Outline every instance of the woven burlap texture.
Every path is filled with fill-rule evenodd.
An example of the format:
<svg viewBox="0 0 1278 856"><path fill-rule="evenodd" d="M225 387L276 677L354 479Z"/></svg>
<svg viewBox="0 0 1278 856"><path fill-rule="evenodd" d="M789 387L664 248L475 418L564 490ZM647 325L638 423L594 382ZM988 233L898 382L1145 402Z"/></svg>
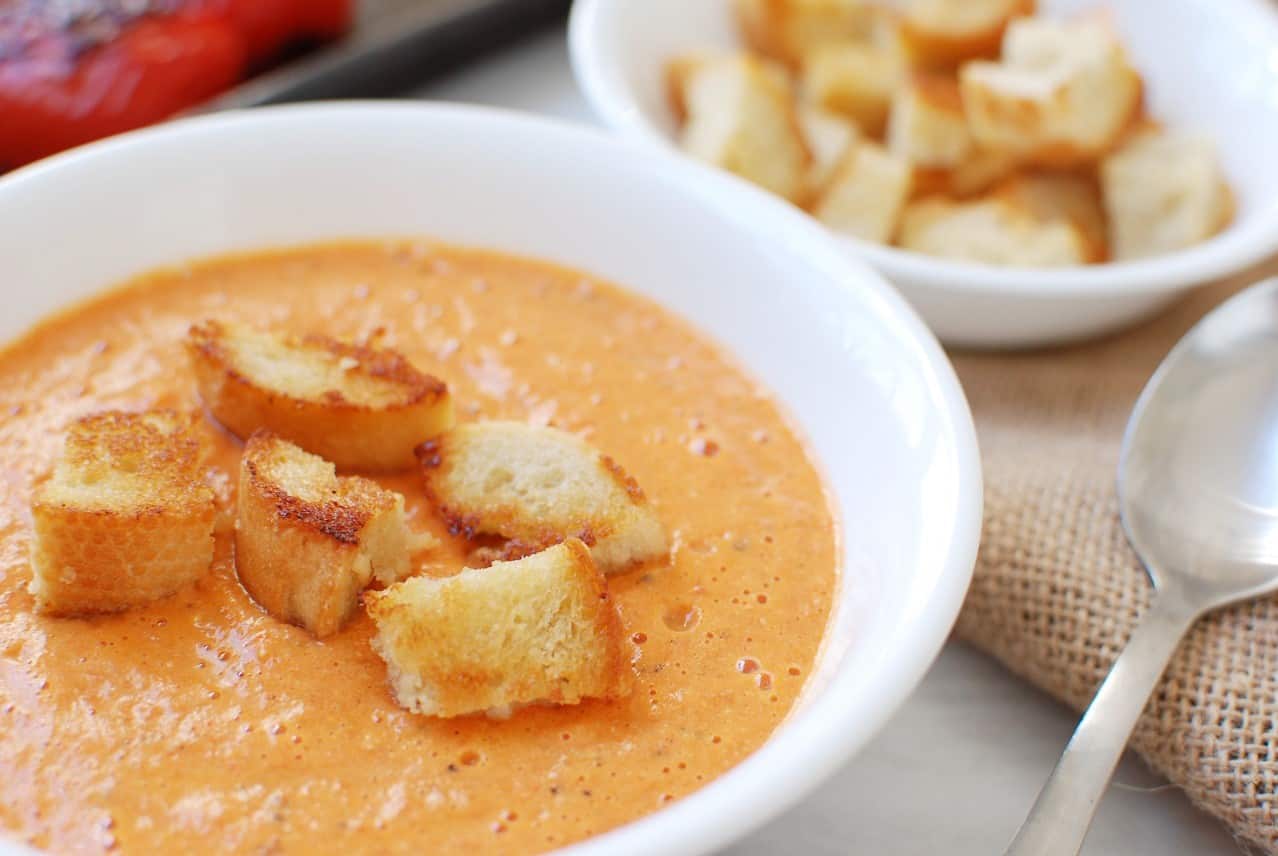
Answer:
<svg viewBox="0 0 1278 856"><path fill-rule="evenodd" d="M986 506L982 545L972 586L957 625L956 635L998 659L1011 670L1077 710L1084 709L1149 602L1151 586L1121 531L1114 488L1122 431L1140 390L1168 350L1203 314L1242 286L1278 269L1278 264L1203 290L1158 319L1098 343L1029 353L952 355L973 410L984 463ZM1223 821L1239 838L1278 855L1278 599L1267 598L1216 612L1199 622L1181 644L1136 730L1130 745L1156 770L1183 789L1193 802Z"/></svg>

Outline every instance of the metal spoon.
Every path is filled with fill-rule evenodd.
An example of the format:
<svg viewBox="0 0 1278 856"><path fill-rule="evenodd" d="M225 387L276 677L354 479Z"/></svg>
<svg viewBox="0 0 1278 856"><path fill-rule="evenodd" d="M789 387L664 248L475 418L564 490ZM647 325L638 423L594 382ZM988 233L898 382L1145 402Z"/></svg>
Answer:
<svg viewBox="0 0 1278 856"><path fill-rule="evenodd" d="M1088 708L1033 809L1006 852L1008 856L1051 856L1078 853L1098 804L1144 706L1183 635L1201 615L1216 608L1278 589L1278 278L1248 288L1207 315L1171 351L1146 386L1133 411L1124 438L1118 477L1120 511L1127 538L1143 563L1154 586L1153 601Z"/></svg>

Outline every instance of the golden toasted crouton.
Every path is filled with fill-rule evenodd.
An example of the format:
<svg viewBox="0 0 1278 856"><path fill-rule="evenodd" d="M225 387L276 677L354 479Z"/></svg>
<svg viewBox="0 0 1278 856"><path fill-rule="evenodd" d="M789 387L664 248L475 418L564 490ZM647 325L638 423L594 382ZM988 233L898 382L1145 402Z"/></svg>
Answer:
<svg viewBox="0 0 1278 856"><path fill-rule="evenodd" d="M982 194L1015 173L1020 165L1018 158L1003 152L993 151L973 146L960 163L951 168L914 166L911 193L913 199L940 196L962 199Z"/></svg>
<svg viewBox="0 0 1278 856"><path fill-rule="evenodd" d="M31 559L34 576L31 586L38 612L65 615L121 611L172 594L204 574L213 558L216 511L213 492L204 480L201 445L193 429L193 418L164 410L135 414L113 411L84 417L70 426L63 451L50 479L36 488L32 503L34 530Z"/></svg>
<svg viewBox="0 0 1278 856"><path fill-rule="evenodd" d="M986 149L977 145L969 131L957 83L953 78L932 73L917 73L895 93L888 122L887 145L890 151L909 162L913 169L911 193L916 197L940 194L962 198L982 192L1013 172L1018 162L1016 157L1006 152Z"/></svg>
<svg viewBox="0 0 1278 856"><path fill-rule="evenodd" d="M845 115L852 119L865 134L876 137L882 134L886 124L893 94L905 79L908 68L907 57L896 29L891 24L884 24L876 30L876 37L863 41L833 43L812 49L803 55L800 84L804 100L827 110Z"/></svg>
<svg viewBox="0 0 1278 856"><path fill-rule="evenodd" d="M1035 0L906 0L902 30L913 60L920 65L935 68L951 68L967 60L996 57L1005 31L1011 21L1018 16L1034 14Z"/></svg>
<svg viewBox="0 0 1278 856"><path fill-rule="evenodd" d="M1098 187L1093 177L1075 173L1026 173L1014 177L1000 185L994 194L1010 201L1041 221L1066 221L1077 227L1086 244L1086 261L1101 262L1107 257L1107 227Z"/></svg>
<svg viewBox="0 0 1278 856"><path fill-rule="evenodd" d="M826 44L866 40L882 16L881 10L873 3L866 0L735 0L736 13L745 40L753 50L786 64L796 66L806 52Z"/></svg>
<svg viewBox="0 0 1278 856"><path fill-rule="evenodd" d="M902 217L898 244L903 248L935 256L970 262L1004 266L1041 267L1083 264L1087 258L1087 245L1080 231L1074 224L1064 220L1042 221L1003 197L964 203L934 197L907 205Z"/></svg>
<svg viewBox="0 0 1278 856"><path fill-rule="evenodd" d="M1224 177L1211 141L1200 135L1148 129L1132 135L1123 146L1101 162L1100 172L1105 207L1108 213L1113 257L1120 260L1139 258L1180 249L1202 241L1222 230L1233 217L1233 198Z"/></svg>
<svg viewBox="0 0 1278 856"><path fill-rule="evenodd" d="M596 563L608 573L619 571L632 564L664 555L668 548L666 532L637 483L613 461L576 436L556 429L503 420L464 424L422 445L418 451L428 494L453 531L467 536L497 535L534 550L575 536L590 546Z"/></svg>
<svg viewBox="0 0 1278 856"><path fill-rule="evenodd" d="M951 78L928 74L915 74L894 94L888 121L886 142L888 150L919 168L956 168L968 158L974 147L964 114L957 82Z"/></svg>
<svg viewBox="0 0 1278 856"><path fill-rule="evenodd" d="M915 194L928 187L930 192L962 198L982 193L1016 171L1020 162L1015 156L1005 152L986 149L974 144L962 161L956 166L946 169L915 170Z"/></svg>
<svg viewBox="0 0 1278 856"><path fill-rule="evenodd" d="M687 100L688 83L693 74L707 63L726 58L729 54L718 52L701 51L675 57L667 62L664 71L664 81L667 100L675 117L677 125L682 126L688 119Z"/></svg>
<svg viewBox="0 0 1278 856"><path fill-rule="evenodd" d="M801 105L798 110L799 123L812 158L808 173L808 183L809 195L815 197L824 189L847 154L856 143L859 136L857 126L842 116L808 105Z"/></svg>
<svg viewBox="0 0 1278 856"><path fill-rule="evenodd" d="M687 120L686 90L688 79L704 60L700 55L677 57L668 61L664 69L664 84L666 99L675 118L676 125L681 127Z"/></svg>
<svg viewBox="0 0 1278 856"><path fill-rule="evenodd" d="M249 326L209 320L191 328L187 343L202 399L216 419L242 439L259 429L269 430L336 464L339 468L364 471L391 471L412 467L414 446L448 428L453 424L453 405L444 382L415 369L403 356L392 350L360 346L313 333L301 336L263 331Z"/></svg>
<svg viewBox="0 0 1278 856"><path fill-rule="evenodd" d="M389 585L410 573L410 553L432 545L430 536L410 532L404 520L404 497L362 477L337 477L333 464L267 432L252 434L242 454L236 530L235 564L240 581L252 597L277 619L302 626L321 638L338 630L356 610L360 593L374 580Z"/></svg>
<svg viewBox="0 0 1278 856"><path fill-rule="evenodd" d="M971 62L960 70L960 87L973 138L984 147L1013 153L1025 160L1049 166L1070 166L1093 160L1113 148L1140 106L1141 83L1119 42L1104 23L1090 19L1067 23L1035 19L1018 19L1007 29L1001 62Z"/></svg>
<svg viewBox="0 0 1278 856"><path fill-rule="evenodd" d="M372 645L386 663L394 696L400 705L416 713L444 717L487 711L495 715L507 714L513 706L536 703L575 704L586 698L614 699L629 694L633 683L633 648L625 641L618 613L586 546L576 538L516 561L495 563L483 570L468 569L450 578L417 577L365 596L366 607L378 630Z"/></svg>
<svg viewBox="0 0 1278 856"><path fill-rule="evenodd" d="M709 59L694 65L685 77L683 96L687 119L680 133L680 145L694 157L734 173L792 201L800 201L805 194L809 155L798 123L793 100L784 71L752 56L739 55Z"/></svg>
<svg viewBox="0 0 1278 856"><path fill-rule="evenodd" d="M876 144L866 141L856 145L836 172L825 192L814 209L815 216L834 230L872 241L885 243L891 240L902 208L910 193L911 175L909 164Z"/></svg>

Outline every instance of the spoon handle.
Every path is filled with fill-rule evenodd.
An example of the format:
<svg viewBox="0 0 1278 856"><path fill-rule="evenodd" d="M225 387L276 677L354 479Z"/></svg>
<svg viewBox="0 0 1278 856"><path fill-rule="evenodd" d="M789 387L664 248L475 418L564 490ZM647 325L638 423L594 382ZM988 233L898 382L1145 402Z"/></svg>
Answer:
<svg viewBox="0 0 1278 856"><path fill-rule="evenodd" d="M1175 589L1157 590L1154 599L1093 699L1031 811L1006 852L1006 856L1074 856L1080 851L1093 815L1149 697L1181 639L1202 611L1189 606Z"/></svg>

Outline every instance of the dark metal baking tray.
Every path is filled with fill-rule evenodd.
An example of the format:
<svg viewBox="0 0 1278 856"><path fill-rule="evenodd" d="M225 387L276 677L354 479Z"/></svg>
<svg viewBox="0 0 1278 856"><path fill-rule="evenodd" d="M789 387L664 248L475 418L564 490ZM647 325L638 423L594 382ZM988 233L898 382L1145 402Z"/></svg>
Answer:
<svg viewBox="0 0 1278 856"><path fill-rule="evenodd" d="M511 42L524 35L563 20L571 0L359 0L356 23L351 32L338 41L319 48L253 78L195 109L197 113L294 101L336 98L391 96Z"/></svg>

